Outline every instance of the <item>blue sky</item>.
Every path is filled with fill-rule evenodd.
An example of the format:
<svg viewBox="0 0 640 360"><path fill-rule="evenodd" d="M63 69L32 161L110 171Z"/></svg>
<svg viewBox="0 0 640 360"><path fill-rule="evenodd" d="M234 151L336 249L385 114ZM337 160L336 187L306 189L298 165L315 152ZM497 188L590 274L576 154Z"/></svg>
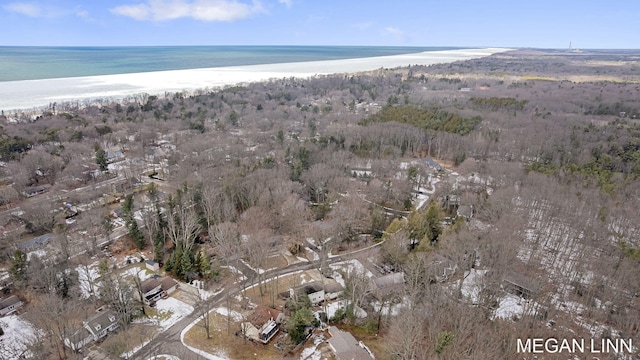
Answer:
<svg viewBox="0 0 640 360"><path fill-rule="evenodd" d="M33 46L226 45L322 45L477 46L567 48L571 41L577 48L640 48L640 1L568 0L438 0L367 0L50 0L0 0L0 45Z"/></svg>

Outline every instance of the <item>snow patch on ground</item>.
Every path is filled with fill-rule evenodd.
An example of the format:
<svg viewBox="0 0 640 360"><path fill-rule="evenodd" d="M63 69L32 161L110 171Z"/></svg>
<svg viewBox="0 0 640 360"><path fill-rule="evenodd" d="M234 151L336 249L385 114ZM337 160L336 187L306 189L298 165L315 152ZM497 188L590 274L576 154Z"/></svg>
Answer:
<svg viewBox="0 0 640 360"><path fill-rule="evenodd" d="M156 304L156 309L158 313L167 314L171 314L169 318L161 320L159 326L163 332L164 331L183 318L190 314L194 311L193 307L173 297L168 297L170 298L160 300Z"/></svg>
<svg viewBox="0 0 640 360"><path fill-rule="evenodd" d="M259 274L263 274L265 271L264 269L258 268L253 267L244 260L242 258L240 261L245 265L254 271Z"/></svg>
<svg viewBox="0 0 640 360"><path fill-rule="evenodd" d="M308 280L307 279L307 274L303 273L300 276L300 285L304 284L308 282L310 281Z"/></svg>
<svg viewBox="0 0 640 360"><path fill-rule="evenodd" d="M302 360L322 360L322 353L320 349L318 349L318 345L322 343L325 339L325 337L321 335L316 335L313 339L313 346L305 348L302 352L299 359Z"/></svg>
<svg viewBox="0 0 640 360"><path fill-rule="evenodd" d="M231 272L237 275L238 275L238 277L234 284L240 283L241 282L247 280L247 277L239 270L235 267L233 266L222 266L222 268L226 268L227 269Z"/></svg>
<svg viewBox="0 0 640 360"><path fill-rule="evenodd" d="M329 319L333 318L338 310L345 309L349 304L349 300L341 300L332 302L323 307L323 309ZM366 311L358 307L354 307L354 313L357 318L365 318L367 315Z"/></svg>
<svg viewBox="0 0 640 360"><path fill-rule="evenodd" d="M385 316L390 315L394 316L398 315L403 308L410 306L410 300L407 296L403 297L401 302L397 303L387 303L382 306L381 310L381 314ZM373 301L371 304L374 309L380 309L381 304L377 301Z"/></svg>
<svg viewBox="0 0 640 360"><path fill-rule="evenodd" d="M499 305L495 312L494 316L497 318L506 319L510 319L514 316L520 317L523 315L524 307L524 302L526 301L521 298L511 294L507 294L505 297L500 300Z"/></svg>
<svg viewBox="0 0 640 360"><path fill-rule="evenodd" d="M79 265L76 268L78 275L79 286L81 291L81 296L84 300L88 298L92 295L91 288L91 283L93 283L93 290L96 291L100 288L96 281L100 276L98 272L97 264L94 263L86 267Z"/></svg>
<svg viewBox="0 0 640 360"><path fill-rule="evenodd" d="M137 323L151 323L156 326L161 333L194 311L193 307L173 297L167 297L169 298L158 300L156 303L156 309L157 315L145 318L134 320Z"/></svg>
<svg viewBox="0 0 640 360"><path fill-rule="evenodd" d="M336 271L335 270L332 274L332 277L344 288L346 288L346 284L344 279L340 273Z"/></svg>
<svg viewBox="0 0 640 360"><path fill-rule="evenodd" d="M347 261L330 264L330 268L334 270L342 270L345 274L356 273L362 274L363 272L369 278L373 278L376 276L365 268L360 261L356 260L349 260ZM344 286L343 282L341 282L336 279L340 284Z"/></svg>
<svg viewBox="0 0 640 360"><path fill-rule="evenodd" d="M134 278L137 276L143 281L151 277L153 275L151 274L147 274L146 268L142 268L138 266L134 266L132 267L127 269L121 273L121 276L125 277L126 276L131 276L129 277Z"/></svg>
<svg viewBox="0 0 640 360"><path fill-rule="evenodd" d="M165 359L166 360L179 360L181 359L177 357L172 355L161 354L163 355L160 355L154 356L148 359L149 360Z"/></svg>
<svg viewBox="0 0 640 360"><path fill-rule="evenodd" d="M316 261L320 260L320 258L318 254L314 251L309 248L310 247L305 247L305 249L307 256L311 255L312 258L311 259L312 261Z"/></svg>
<svg viewBox="0 0 640 360"><path fill-rule="evenodd" d="M216 313L217 313L224 316L231 316L233 320L238 322L243 320L243 315L238 312L233 310L229 311L229 309L225 307L219 307L215 309Z"/></svg>
<svg viewBox="0 0 640 360"><path fill-rule="evenodd" d="M464 278L461 290L463 296L469 300L470 300L472 304L477 304L479 300L479 296L480 292L483 288L482 280L484 276L488 270L481 270L471 269L470 272L465 272L465 278Z"/></svg>
<svg viewBox="0 0 640 360"><path fill-rule="evenodd" d="M35 338L37 329L36 331L32 324L16 315L12 314L0 318L0 326L4 331L4 335L0 336L0 358L5 359L17 359L21 354L25 355L28 354L26 343Z"/></svg>

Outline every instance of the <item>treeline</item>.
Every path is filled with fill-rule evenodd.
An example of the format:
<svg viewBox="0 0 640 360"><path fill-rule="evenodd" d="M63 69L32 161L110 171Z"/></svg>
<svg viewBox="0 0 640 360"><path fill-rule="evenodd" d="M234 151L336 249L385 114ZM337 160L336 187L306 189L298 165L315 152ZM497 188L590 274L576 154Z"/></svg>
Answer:
<svg viewBox="0 0 640 360"><path fill-rule="evenodd" d="M5 160L12 160L18 157L20 153L27 151L32 145L26 140L22 138L15 136L10 137L3 134L0 137L0 159Z"/></svg>
<svg viewBox="0 0 640 360"><path fill-rule="evenodd" d="M627 106L620 102L617 102L613 104L603 104L601 103L596 106L589 106L585 111L585 115L601 115L622 116L631 118L635 119L640 117L640 112L638 109Z"/></svg>
<svg viewBox="0 0 640 360"><path fill-rule="evenodd" d="M574 181L580 178L590 179L602 189L609 193L615 192L618 185L640 178L640 125L625 126L625 121L617 121L598 129L592 126L579 130L575 130L570 138L569 146L566 148L558 146L555 152L548 151L543 153L540 159L533 161L527 165L526 169L549 175L559 176L565 182ZM566 155L572 151L577 152L586 152L585 156L572 156ZM596 133L607 134L606 139L599 139L600 135L588 136L591 132Z"/></svg>
<svg viewBox="0 0 640 360"><path fill-rule="evenodd" d="M463 117L458 114L435 108L424 109L413 105L401 106L384 106L382 110L360 122L361 125L378 122L398 122L412 125L419 128L431 130L440 131L462 135L466 135L473 131L482 120L479 116L475 116L468 118Z"/></svg>
<svg viewBox="0 0 640 360"><path fill-rule="evenodd" d="M470 102L478 106L495 111L502 109L522 110L529 100L518 100L514 98L510 97L502 97L480 98L475 97L470 99Z"/></svg>

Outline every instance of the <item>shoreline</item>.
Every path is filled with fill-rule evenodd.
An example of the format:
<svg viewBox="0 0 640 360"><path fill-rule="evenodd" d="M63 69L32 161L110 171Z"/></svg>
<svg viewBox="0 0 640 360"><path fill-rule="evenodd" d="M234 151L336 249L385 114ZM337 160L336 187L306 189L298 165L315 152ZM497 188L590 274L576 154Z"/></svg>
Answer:
<svg viewBox="0 0 640 360"><path fill-rule="evenodd" d="M473 49L432 51L409 54L348 59L222 67L163 71L110 75L0 82L0 110L11 113L42 110L54 103L87 104L98 100L117 101L140 94L157 95L177 92L219 88L230 85L294 77L299 78L309 78L313 76L343 73L354 73L385 68L394 68L412 65L427 65L479 58L510 50L503 48L478 48Z"/></svg>

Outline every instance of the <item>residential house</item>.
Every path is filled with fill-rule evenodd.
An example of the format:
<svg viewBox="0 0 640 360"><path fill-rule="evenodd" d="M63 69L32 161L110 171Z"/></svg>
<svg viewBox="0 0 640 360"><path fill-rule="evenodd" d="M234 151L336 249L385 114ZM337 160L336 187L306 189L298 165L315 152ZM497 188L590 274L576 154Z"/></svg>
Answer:
<svg viewBox="0 0 640 360"><path fill-rule="evenodd" d="M247 317L247 321L242 323L241 325L243 333L246 337L264 344L268 343L278 331L284 319L284 314L277 310L264 306L260 305L256 307L253 313Z"/></svg>
<svg viewBox="0 0 640 360"><path fill-rule="evenodd" d="M376 288L393 287L400 285L404 285L405 281L403 272L397 272L393 273L379 277L374 279L373 282Z"/></svg>
<svg viewBox="0 0 640 360"><path fill-rule="evenodd" d="M76 351L93 342L101 340L111 332L115 331L119 326L116 312L110 309L105 310L100 310L95 314L82 323L82 327L78 329L70 336L65 338L64 341L65 345L75 351Z"/></svg>
<svg viewBox="0 0 640 360"><path fill-rule="evenodd" d="M517 272L513 271L508 271L503 277L503 289L506 291L519 296L523 298L529 298L533 297L539 293L540 289L540 285L533 279L527 276Z"/></svg>
<svg viewBox="0 0 640 360"><path fill-rule="evenodd" d="M453 275L454 275L458 268L457 264L453 261L443 256L439 255L435 255L432 260L428 268L431 279L436 282L443 282L449 279Z"/></svg>
<svg viewBox="0 0 640 360"><path fill-rule="evenodd" d="M150 278L146 280L141 283L141 291L143 296L143 300L145 304L150 305L160 299L166 297L178 288L178 283L173 279L167 276L161 278L155 277Z"/></svg>
<svg viewBox="0 0 640 360"><path fill-rule="evenodd" d="M10 297L0 300L0 316L4 316L12 313L20 308L24 305L24 302L14 295L10 296Z"/></svg>
<svg viewBox="0 0 640 360"><path fill-rule="evenodd" d="M329 326L329 334L332 337L327 340L337 360L355 360L374 359L370 351L363 343L358 341L348 332L343 331L334 326Z"/></svg>
<svg viewBox="0 0 640 360"><path fill-rule="evenodd" d="M294 288L289 289L287 292L280 294L283 298L288 298L296 294L300 296L307 295L313 305L317 305L326 300L334 300L345 290L342 286L334 280L326 278L324 282L320 281L314 281L300 285Z"/></svg>
<svg viewBox="0 0 640 360"><path fill-rule="evenodd" d="M17 245L18 249L23 252L27 253L28 252L34 251L45 247L53 237L55 235L48 233L43 235L33 238L27 241Z"/></svg>
<svg viewBox="0 0 640 360"><path fill-rule="evenodd" d="M428 167L433 169L437 171L442 171L444 168L432 158L431 157L427 157L426 159L425 157L425 163Z"/></svg>
<svg viewBox="0 0 640 360"><path fill-rule="evenodd" d="M400 296L403 292L405 282L404 273L402 272L396 272L381 276L372 280L372 286L375 297L379 300L392 298Z"/></svg>
<svg viewBox="0 0 640 360"><path fill-rule="evenodd" d="M47 184L43 184L45 185L36 186L32 186L25 189L22 193L25 197L32 197L43 193L48 191L52 186L53 185Z"/></svg>
<svg viewBox="0 0 640 360"><path fill-rule="evenodd" d="M450 212L451 212L458 209L460 205L460 196L455 194L446 194L443 199L444 207Z"/></svg>

